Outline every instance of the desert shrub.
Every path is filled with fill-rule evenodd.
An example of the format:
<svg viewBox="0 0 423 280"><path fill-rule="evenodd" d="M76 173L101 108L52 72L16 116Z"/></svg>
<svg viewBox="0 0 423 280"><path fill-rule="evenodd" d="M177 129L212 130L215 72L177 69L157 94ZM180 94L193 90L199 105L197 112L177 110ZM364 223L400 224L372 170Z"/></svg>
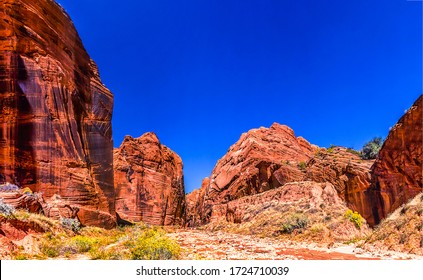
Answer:
<svg viewBox="0 0 423 280"><path fill-rule="evenodd" d="M18 254L14 256L14 260L28 260L28 256L25 254L19 253L21 254Z"/></svg>
<svg viewBox="0 0 423 280"><path fill-rule="evenodd" d="M361 154L362 159L375 159L377 156L381 148L383 143L383 139L380 137L376 137L364 145L362 149Z"/></svg>
<svg viewBox="0 0 423 280"><path fill-rule="evenodd" d="M33 191L28 187L26 187L20 191L24 194L28 194L29 195L33 194Z"/></svg>
<svg viewBox="0 0 423 280"><path fill-rule="evenodd" d="M405 234L401 234L400 237L399 244L405 244L408 238L409 237Z"/></svg>
<svg viewBox="0 0 423 280"><path fill-rule="evenodd" d="M81 224L80 223L77 219L67 218L62 218L60 219L62 226L75 232L79 232L81 228Z"/></svg>
<svg viewBox="0 0 423 280"><path fill-rule="evenodd" d="M9 183L4 183L6 184L0 184L0 192L9 192L18 191L19 189L19 187L17 185Z"/></svg>
<svg viewBox="0 0 423 280"><path fill-rule="evenodd" d="M146 230L140 234L136 239L132 240L128 240L125 245L130 249L131 259L156 260L164 260L177 259L180 254L180 248L178 244L174 241L168 238L163 230L153 229Z"/></svg>
<svg viewBox="0 0 423 280"><path fill-rule="evenodd" d="M361 157L362 156L361 152L356 150L352 148L347 148L347 150L346 151L353 154L357 155Z"/></svg>
<svg viewBox="0 0 423 280"><path fill-rule="evenodd" d="M407 212L408 208L407 206L403 205L403 206L400 211L400 215L403 215Z"/></svg>
<svg viewBox="0 0 423 280"><path fill-rule="evenodd" d="M302 170L304 170L306 167L306 163L302 161L298 163L298 168Z"/></svg>
<svg viewBox="0 0 423 280"><path fill-rule="evenodd" d="M60 252L60 241L56 236L51 233L47 233L45 236L45 240L44 241L40 243L39 248L41 253L46 256L50 258L54 258L59 256Z"/></svg>
<svg viewBox="0 0 423 280"><path fill-rule="evenodd" d="M335 145L331 144L329 148L327 149L327 153L332 153L333 152L335 147L337 147Z"/></svg>
<svg viewBox="0 0 423 280"><path fill-rule="evenodd" d="M78 253L82 253L87 252L94 248L99 242L100 241L96 238L94 237L90 237L78 235L71 239L70 245L76 248L76 250Z"/></svg>
<svg viewBox="0 0 423 280"><path fill-rule="evenodd" d="M297 213L295 213L285 218L282 224L281 228L281 232L286 234L290 234L296 230L302 231L302 230L306 228L309 222L308 217L303 214Z"/></svg>
<svg viewBox="0 0 423 280"><path fill-rule="evenodd" d="M7 217L14 216L15 211L16 211L14 207L8 204L4 203L4 201L1 197L0 199L0 214L2 214Z"/></svg>
<svg viewBox="0 0 423 280"><path fill-rule="evenodd" d="M354 224L357 228L358 229L360 229L364 222L365 222L364 218L357 212L349 209L345 212L344 217Z"/></svg>

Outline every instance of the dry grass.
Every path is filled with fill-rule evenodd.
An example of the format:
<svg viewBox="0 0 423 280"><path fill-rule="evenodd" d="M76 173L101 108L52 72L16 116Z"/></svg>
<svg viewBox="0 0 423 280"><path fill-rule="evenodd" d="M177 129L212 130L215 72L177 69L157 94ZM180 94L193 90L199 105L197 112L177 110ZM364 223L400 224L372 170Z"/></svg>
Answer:
<svg viewBox="0 0 423 280"><path fill-rule="evenodd" d="M378 226L367 240L365 246L370 247L372 246L377 248L391 250L420 255L423 255L423 193L421 193L404 205L395 211Z"/></svg>
<svg viewBox="0 0 423 280"><path fill-rule="evenodd" d="M312 208L308 205L286 205L276 204L262 208L262 206L251 206L249 216L251 217L249 221L238 224L226 222L224 218L218 221L213 222L203 227L204 229L214 231L219 230L232 233L254 235L265 237L271 237L284 238L301 242L305 241L310 241L325 244L336 242L340 242L349 243L364 239L370 234L370 230L364 219L360 229L345 213L349 209L342 205L321 205L316 208Z"/></svg>
<svg viewBox="0 0 423 280"><path fill-rule="evenodd" d="M162 259L178 259L181 251L179 245L173 240L168 237L166 231L160 227L153 227L140 223L133 226L119 227L111 230L107 230L95 227L85 227L76 232L64 226L62 222L48 218L42 215L33 214L23 211L16 211L13 217L8 218L13 223L19 222L30 226L31 229L36 229L34 233L30 235L22 241L17 242L18 246L11 253L11 258L18 260L41 259L111 259L119 260L136 259L145 259L149 260ZM29 246L18 245L28 243L34 243Z"/></svg>

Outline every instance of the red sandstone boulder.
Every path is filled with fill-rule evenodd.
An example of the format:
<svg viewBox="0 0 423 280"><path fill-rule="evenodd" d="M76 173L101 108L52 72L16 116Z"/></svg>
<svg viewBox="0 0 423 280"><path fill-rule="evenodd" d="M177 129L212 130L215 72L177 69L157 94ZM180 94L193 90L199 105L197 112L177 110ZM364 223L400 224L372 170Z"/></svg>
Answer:
<svg viewBox="0 0 423 280"><path fill-rule="evenodd" d="M114 172L116 195L116 211L121 219L134 222L142 221L149 224L158 225L180 225L184 224L185 214L185 197L183 177L183 168L182 161L178 155L162 144L154 133L147 133L136 139L126 136L121 146L114 151Z"/></svg>
<svg viewBox="0 0 423 280"><path fill-rule="evenodd" d="M47 203L55 195L59 195L66 204L81 208L78 215L83 224L110 227L115 224L113 174L111 120L113 104L113 95L101 82L97 68L87 53L69 17L59 5L49 0L3 0L0 6L0 67L0 106L2 111L0 115L0 183L8 182L29 188L33 191L41 193Z"/></svg>
<svg viewBox="0 0 423 280"><path fill-rule="evenodd" d="M380 151L377 159L372 169L372 185L369 191L369 198L372 204L374 218L377 223L410 199L413 198L423 190L423 127L423 95L420 96L413 105L400 119L397 123L390 131Z"/></svg>

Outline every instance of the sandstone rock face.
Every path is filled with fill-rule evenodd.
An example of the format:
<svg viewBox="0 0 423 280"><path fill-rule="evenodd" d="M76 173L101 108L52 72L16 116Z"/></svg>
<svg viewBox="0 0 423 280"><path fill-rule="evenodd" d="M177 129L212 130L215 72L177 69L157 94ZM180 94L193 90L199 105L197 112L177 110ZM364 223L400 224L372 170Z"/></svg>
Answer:
<svg viewBox="0 0 423 280"><path fill-rule="evenodd" d="M284 186L279 188L270 190L259 194L243 197L226 203L213 205L212 215L210 219L210 222L218 221L220 217L225 217L228 222L240 223L249 221L254 218L252 208L265 205L264 209L272 207L273 208L277 205L283 205L302 204L307 205L307 208L320 208L321 204L330 205L342 205L343 201L339 197L336 190L331 183L319 183L308 181L301 182L294 182L285 184Z"/></svg>
<svg viewBox="0 0 423 280"><path fill-rule="evenodd" d="M366 192L370 185L371 176L370 175L370 169L375 160L362 160L354 151L341 147L334 147L326 150L322 149L307 163L306 172L306 180L310 180L316 182L330 182L336 189L340 197L346 202L348 207L355 211L359 212L367 221L370 225L374 225L372 212L372 208L366 196Z"/></svg>
<svg viewBox="0 0 423 280"><path fill-rule="evenodd" d="M110 227L115 225L113 174L113 145L111 135L111 121L113 102L112 93L101 83L96 65L89 57L70 19L60 6L50 0L3 0L0 7L0 103L2 111L0 117L0 179L1 183L9 182L41 193L46 201L58 194L65 203L80 208L79 217L83 224Z"/></svg>
<svg viewBox="0 0 423 280"><path fill-rule="evenodd" d="M422 178L423 160L423 94L418 99L390 131L380 151L377 159L372 169L372 185L368 192L370 200L373 206L373 213L376 224L400 206L415 196L423 190L423 182Z"/></svg>
<svg viewBox="0 0 423 280"><path fill-rule="evenodd" d="M185 195L183 177L183 168L182 161L178 155L162 144L154 133L147 133L139 138L135 139L127 135L120 147L114 151L114 173L116 193L116 211L120 218L129 221L137 222L142 221L149 224L156 225L183 225L185 221Z"/></svg>
<svg viewBox="0 0 423 280"><path fill-rule="evenodd" d="M212 172L209 185L205 193L205 200L201 218L202 222L207 222L210 218L212 205L224 203L245 196L259 193L282 186L287 182L300 181L304 176L304 172L298 168L298 164L305 164L314 154L313 150L318 148L312 146L302 138L298 139L294 134L293 130L286 126L275 123L269 128L264 128L254 129L242 135L236 144L230 147L226 155L220 159Z"/></svg>
<svg viewBox="0 0 423 280"><path fill-rule="evenodd" d="M210 179L208 178L203 179L201 188L197 189L186 195L186 227L194 227L202 223L201 220L201 213L203 208L205 195L207 189L210 183Z"/></svg>
<svg viewBox="0 0 423 280"><path fill-rule="evenodd" d="M270 128L253 129L242 135L239 141L231 147L226 155L219 160L211 175L210 180L203 185L200 191L188 195L187 219L189 227L210 222L211 217L218 215L228 215L219 210L216 214L218 207L214 205L223 205L240 198L255 195L273 189L279 188L290 182L312 181L318 183L331 183L335 188L339 196L346 202L348 207L360 213L366 218L372 218L371 208L367 202L365 193L370 185L370 176L369 171L373 161L364 161L352 151L347 149L338 147L327 149L312 145L301 137L295 137L294 132L288 127L274 123Z"/></svg>

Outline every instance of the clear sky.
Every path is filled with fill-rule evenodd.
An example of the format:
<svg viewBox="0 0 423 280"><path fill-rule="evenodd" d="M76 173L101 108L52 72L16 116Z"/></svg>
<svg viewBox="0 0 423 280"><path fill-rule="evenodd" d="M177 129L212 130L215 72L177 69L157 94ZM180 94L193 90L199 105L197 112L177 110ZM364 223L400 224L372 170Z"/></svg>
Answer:
<svg viewBox="0 0 423 280"><path fill-rule="evenodd" d="M115 101L113 120L114 146L119 146L125 135L139 136L148 131L155 131L162 143L179 154L183 160L187 193L199 187L203 178L209 176L216 162L240 136L243 132L262 126L268 127L274 122L288 125L299 135L320 146L339 145L360 149L364 143L376 136L386 137L389 130L422 92L422 3L417 1L395 0L241 0L92 0L86 1L58 0L72 18L88 52L98 65L103 83L114 93Z"/></svg>

